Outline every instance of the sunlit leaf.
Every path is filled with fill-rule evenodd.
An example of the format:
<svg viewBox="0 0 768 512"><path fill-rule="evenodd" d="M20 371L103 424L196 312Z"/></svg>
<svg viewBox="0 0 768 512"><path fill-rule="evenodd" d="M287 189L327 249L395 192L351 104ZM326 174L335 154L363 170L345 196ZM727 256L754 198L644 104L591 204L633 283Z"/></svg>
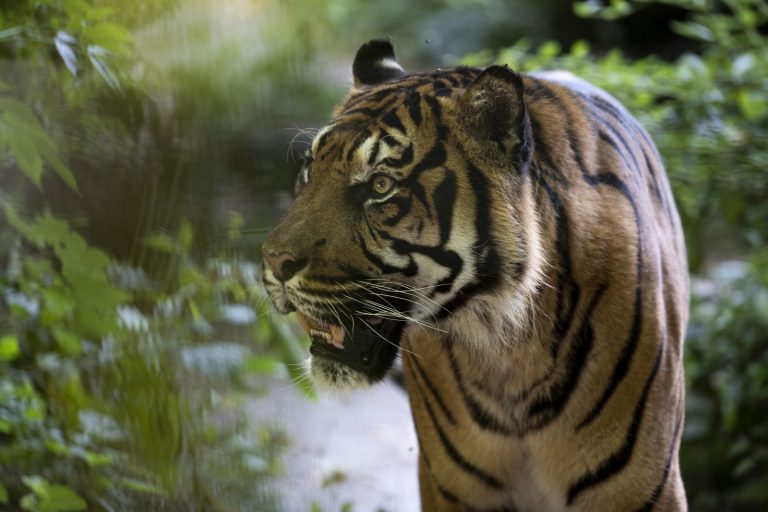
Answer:
<svg viewBox="0 0 768 512"><path fill-rule="evenodd" d="M77 76L77 57L73 48L73 46L76 42L75 38L69 34L63 31L59 31L54 40L55 46L65 65L72 75Z"/></svg>
<svg viewBox="0 0 768 512"><path fill-rule="evenodd" d="M0 42L7 40L11 40L24 33L24 28L19 26L11 27L0 31Z"/></svg>
<svg viewBox="0 0 768 512"><path fill-rule="evenodd" d="M129 478L123 478L118 481L119 484L126 488L145 494L152 494L162 496L166 496L166 491L162 488L151 483Z"/></svg>
<svg viewBox="0 0 768 512"><path fill-rule="evenodd" d="M0 361L10 361L14 359L18 356L20 352L18 340L14 335L6 335L0 339Z"/></svg>
<svg viewBox="0 0 768 512"><path fill-rule="evenodd" d="M193 238L193 232L191 224L187 221L183 221L181 225L178 237L179 243L182 249L185 253L188 252L191 247Z"/></svg>
<svg viewBox="0 0 768 512"><path fill-rule="evenodd" d="M120 88L120 84L118 79L109 66L106 61L109 53L105 48L94 45L89 45L87 49L87 53L91 62L97 71L111 88L116 90Z"/></svg>
<svg viewBox="0 0 768 512"><path fill-rule="evenodd" d="M9 497L8 492L6 488L3 484L4 483L0 482L0 504L8 505L9 501Z"/></svg>
<svg viewBox="0 0 768 512"><path fill-rule="evenodd" d="M53 328L52 332L59 348L64 354L72 356L80 354L82 350L82 342L80 338L72 332L63 328Z"/></svg>
<svg viewBox="0 0 768 512"><path fill-rule="evenodd" d="M707 42L711 42L715 41L715 36L710 28L699 23L691 22L672 21L670 24L671 28L677 33L688 38Z"/></svg>
<svg viewBox="0 0 768 512"><path fill-rule="evenodd" d="M163 233L159 233L148 236L144 239L144 243L148 246L162 252L170 253L174 253L177 248L175 240L169 235Z"/></svg>
<svg viewBox="0 0 768 512"><path fill-rule="evenodd" d="M9 146L23 171L27 175L39 186L43 169L42 167L43 161L47 162L69 187L77 191L77 186L74 176L61 160L54 142L45 131L32 111L23 103L8 96L0 96L0 126L5 123L9 129L2 141Z"/></svg>
<svg viewBox="0 0 768 512"><path fill-rule="evenodd" d="M249 357L246 361L244 367L245 372L257 374L274 374L281 366L274 358L268 357Z"/></svg>
<svg viewBox="0 0 768 512"><path fill-rule="evenodd" d="M24 125L16 121L12 113L6 112L3 117L8 124L15 128L8 139L7 144L10 151L24 174L38 187L41 185L42 171L43 162L35 146L31 141L29 131L23 129Z"/></svg>
<svg viewBox="0 0 768 512"><path fill-rule="evenodd" d="M103 48L114 53L121 53L125 51L127 45L131 42L132 38L130 33L125 27L110 23L101 23L88 27L85 35L90 43L95 46Z"/></svg>
<svg viewBox="0 0 768 512"><path fill-rule="evenodd" d="M32 490L36 495L41 496L46 495L49 485L48 481L42 477L38 475L31 475L29 476L22 476L21 481L22 479L23 484Z"/></svg>
<svg viewBox="0 0 768 512"><path fill-rule="evenodd" d="M65 512L86 510L87 504L78 494L66 486L54 484L49 486L46 499L41 500L40 507L40 512Z"/></svg>

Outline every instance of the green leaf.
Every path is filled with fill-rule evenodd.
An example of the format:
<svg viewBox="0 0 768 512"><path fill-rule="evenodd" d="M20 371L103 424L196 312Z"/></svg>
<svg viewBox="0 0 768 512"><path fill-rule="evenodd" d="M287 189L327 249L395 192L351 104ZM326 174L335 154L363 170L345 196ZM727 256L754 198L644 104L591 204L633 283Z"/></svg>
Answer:
<svg viewBox="0 0 768 512"><path fill-rule="evenodd" d="M91 44L104 48L115 53L123 53L132 40L130 32L124 27L110 23L100 23L90 27L85 31L84 36Z"/></svg>
<svg viewBox="0 0 768 512"><path fill-rule="evenodd" d="M22 482L33 491L36 495L41 496L45 496L49 487L48 481L42 477L38 475L32 475L30 476L22 476Z"/></svg>
<svg viewBox="0 0 768 512"><path fill-rule="evenodd" d="M107 59L109 52L103 47L96 45L88 45L87 52L90 60L97 71L111 88L116 90L120 88L119 80L107 63Z"/></svg>
<svg viewBox="0 0 768 512"><path fill-rule="evenodd" d="M61 485L50 485L47 495L47 499L41 500L40 507L40 511L53 512L60 512L79 511L86 510L87 504L82 498L68 487Z"/></svg>
<svg viewBox="0 0 768 512"><path fill-rule="evenodd" d="M244 367L244 370L249 373L262 374L273 374L280 368L280 364L274 358L268 357L251 357L246 360Z"/></svg>
<svg viewBox="0 0 768 512"><path fill-rule="evenodd" d="M128 489L142 493L163 496L167 494L164 489L156 485L140 480L128 478L123 478L118 481L118 483Z"/></svg>
<svg viewBox="0 0 768 512"><path fill-rule="evenodd" d="M8 505L9 501L9 496L6 487L2 484L4 483L0 482L0 504Z"/></svg>
<svg viewBox="0 0 768 512"><path fill-rule="evenodd" d="M82 342L80 338L70 331L66 329L55 327L52 332L59 348L65 354L75 356L80 354L82 350Z"/></svg>
<svg viewBox="0 0 768 512"><path fill-rule="evenodd" d="M193 233L192 227L188 221L184 221L181 225L178 235L179 243L184 252L188 252L192 245Z"/></svg>
<svg viewBox="0 0 768 512"><path fill-rule="evenodd" d="M670 26L673 31L685 37L706 42L715 42L715 35L710 28L699 23L691 22L671 21Z"/></svg>
<svg viewBox="0 0 768 512"><path fill-rule="evenodd" d="M18 129L18 124L15 131L12 127L11 137L7 141L9 150L17 162L22 171L37 187L41 187L42 167L43 162L35 146L31 141L30 133ZM4 116L7 122L11 114L6 112ZM8 122L9 125L13 123Z"/></svg>
<svg viewBox="0 0 768 512"><path fill-rule="evenodd" d="M561 47L559 43L555 41L547 41L540 47L538 52L539 56L547 59L556 57L561 51Z"/></svg>
<svg viewBox="0 0 768 512"><path fill-rule="evenodd" d="M571 47L570 53L573 57L580 58L584 58L588 56L590 50L590 46L588 42L584 40L576 40Z"/></svg>
<svg viewBox="0 0 768 512"><path fill-rule="evenodd" d="M59 54L64 62L67 69L71 72L73 76L77 76L77 57L73 47L76 42L75 38L69 34L63 31L59 31L54 40L55 46Z"/></svg>
<svg viewBox="0 0 768 512"><path fill-rule="evenodd" d="M737 101L739 108L745 117L751 121L755 121L764 117L768 111L768 101L762 91L758 92L742 89L737 92Z"/></svg>
<svg viewBox="0 0 768 512"><path fill-rule="evenodd" d="M19 355L20 351L18 342L17 338L13 335L7 335L0 339L0 361L10 361L14 359Z"/></svg>
<svg viewBox="0 0 768 512"><path fill-rule="evenodd" d="M159 234L150 235L145 238L144 243L148 246L162 252L171 253L175 253L177 248L176 243L169 235L162 233L157 233Z"/></svg>

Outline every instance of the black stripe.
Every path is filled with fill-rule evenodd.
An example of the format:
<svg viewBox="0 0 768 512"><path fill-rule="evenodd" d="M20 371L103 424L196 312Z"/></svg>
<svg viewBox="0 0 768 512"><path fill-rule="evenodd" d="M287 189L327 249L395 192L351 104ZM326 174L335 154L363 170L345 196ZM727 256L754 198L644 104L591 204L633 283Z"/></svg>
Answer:
<svg viewBox="0 0 768 512"><path fill-rule="evenodd" d="M428 399L422 394L420 394L422 400L431 419L443 447L450 458L457 466L470 475L476 478L487 486L497 490L504 489L503 483L488 473L480 469L465 458L462 455L456 448L442 429L437 419Z"/></svg>
<svg viewBox="0 0 768 512"><path fill-rule="evenodd" d="M428 95L423 97L432 112L434 124L436 129L438 140L443 140L447 137L448 129L446 125L442 121L441 115L442 109L438 100L434 96Z"/></svg>
<svg viewBox="0 0 768 512"><path fill-rule="evenodd" d="M428 219L432 220L432 210L429 206L425 189L419 180L421 173L439 167L444 164L447 156L444 146L439 143L433 147L421 161L414 166L410 174L403 182L409 186L412 192L421 203L424 204ZM409 150L413 147L409 145Z"/></svg>
<svg viewBox="0 0 768 512"><path fill-rule="evenodd" d="M408 266L403 268L390 265L385 262L377 255L371 252L367 247L364 241L360 236L357 241L364 255L372 264L376 266L385 274L391 274L402 273L403 275L411 277L417 275L418 269L413 258L410 258Z"/></svg>
<svg viewBox="0 0 768 512"><path fill-rule="evenodd" d="M384 163L390 167L397 168L405 166L409 164L413 161L414 152L413 147L410 145L403 150L399 158L395 159L389 158L384 159ZM392 140L391 138L386 140Z"/></svg>
<svg viewBox="0 0 768 512"><path fill-rule="evenodd" d="M453 216L456 197L456 174L451 170L446 168L444 178L435 188L432 195L432 200L438 221L438 225L440 232L440 245L443 246L447 243L452 233Z"/></svg>
<svg viewBox="0 0 768 512"><path fill-rule="evenodd" d="M377 140L374 144L374 145L369 156L367 163L370 166L372 166L376 160L379 154L380 150L380 140Z"/></svg>
<svg viewBox="0 0 768 512"><path fill-rule="evenodd" d="M535 80L533 82L539 91L543 91L543 96L557 107L564 116L565 138L570 150L579 169L582 175L589 174L582 157L581 145L576 138L572 127L575 123L573 121L569 111L556 91L553 90L541 81ZM568 88L562 88L574 102L578 99L569 94Z"/></svg>
<svg viewBox="0 0 768 512"><path fill-rule="evenodd" d="M501 283L501 259L496 248L496 244L491 236L492 219L490 214L491 202L486 179L480 170L473 165L464 152L462 152L467 168L470 185L475 195L475 205L477 209L475 223L475 231L477 235L477 240L473 248L475 258L479 263L475 269L476 279L459 290L452 298L442 305L440 312L436 315L438 319L444 318L463 306L467 301L478 293L489 292Z"/></svg>
<svg viewBox="0 0 768 512"><path fill-rule="evenodd" d="M351 162L357 149L371 136L371 132L367 129L360 131L360 132L347 149L345 157L346 161Z"/></svg>
<svg viewBox="0 0 768 512"><path fill-rule="evenodd" d="M407 131L400 118L395 108L393 108L386 113L381 119L382 123L389 127L397 130L404 134L408 132Z"/></svg>
<svg viewBox="0 0 768 512"><path fill-rule="evenodd" d="M676 448L678 441L678 436L680 428L682 424L683 409L681 406L676 423L674 432L672 438L672 442L669 448L666 462L660 483L654 489L649 499L644 505L637 509L637 512L651 512L655 507L663 492L666 485L676 452Z"/></svg>
<svg viewBox="0 0 768 512"><path fill-rule="evenodd" d="M422 123L421 104L421 94L414 94L408 98L407 102L407 106L408 112L414 124L414 125L418 126Z"/></svg>
<svg viewBox="0 0 768 512"><path fill-rule="evenodd" d="M637 125L633 118L630 115L623 112L612 102L599 96L593 95L588 95L580 94L581 97L589 104L593 107L593 114L596 109L611 116L627 133L630 133L636 131Z"/></svg>
<svg viewBox="0 0 768 512"><path fill-rule="evenodd" d="M563 186L567 187L568 182L564 174L554 163L551 156L550 149L542 137L537 134L541 133L541 126L534 116L530 118L533 135L535 142L535 155L540 163L537 167L539 171L543 171L547 176Z"/></svg>
<svg viewBox="0 0 768 512"><path fill-rule="evenodd" d="M430 390L435 400L445 416L451 424L455 425L456 421L453 415L447 407L439 392L428 377L426 373L418 362L416 356L409 359L416 369L429 390Z"/></svg>
<svg viewBox="0 0 768 512"><path fill-rule="evenodd" d="M485 409L467 392L466 385L463 379L456 359L451 346L448 344L447 351L450 362L451 369L465 405L476 425L485 430L505 435L510 435L514 433L510 428L502 424L502 422Z"/></svg>
<svg viewBox="0 0 768 512"><path fill-rule="evenodd" d="M653 368L651 372L647 378L640 397L634 411L632 421L623 440L619 449L602 462L595 472L588 472L573 483L568 490L566 503L570 506L579 495L590 488L605 481L619 473L628 463L632 455L648 399L649 392L659 369L662 355L666 344L662 342L657 351Z"/></svg>
<svg viewBox="0 0 768 512"><path fill-rule="evenodd" d="M332 130L328 130L320 137L316 145L318 154L322 151L323 147L331 133Z"/></svg>
<svg viewBox="0 0 768 512"><path fill-rule="evenodd" d="M391 227L399 223L412 209L413 198L410 196L394 196L385 203L393 205L399 209L396 214L384 220L384 224Z"/></svg>
<svg viewBox="0 0 768 512"><path fill-rule="evenodd" d="M463 268L463 260L456 251L446 249L442 247L429 246L413 244L405 240L399 239L392 239L392 249L402 255L411 255L415 253L420 253L430 258L438 264L449 269L449 275L437 283L433 288L432 292L444 291L452 286L452 284ZM381 236L390 236L380 231L378 231Z"/></svg>
<svg viewBox="0 0 768 512"><path fill-rule="evenodd" d="M563 377L549 389L548 393L534 402L529 407L529 415L532 423L530 428L535 429L542 428L556 418L563 410L576 388L585 365L594 343L594 332L591 322L592 316L599 301L606 289L607 285L601 285L594 293L586 309L579 328L573 337L567 357L567 365Z"/></svg>
<svg viewBox="0 0 768 512"><path fill-rule="evenodd" d="M627 375L632 358L637 347L642 327L642 290L641 281L643 272L641 227L639 210L626 185L615 175L608 173L601 173L594 176L585 176L585 180L592 186L603 184L610 186L621 192L632 206L635 218L637 233L636 275L635 300L632 324L630 330L629 336L622 349L620 356L615 365L608 385L604 390L600 398L592 409L576 427L577 431L582 429L594 420L600 413L619 385Z"/></svg>
<svg viewBox="0 0 768 512"><path fill-rule="evenodd" d="M368 107L361 107L351 110L345 111L342 118L353 117L351 116L359 115L373 118L377 116L382 110L378 108ZM358 119L357 122L361 122Z"/></svg>
<svg viewBox="0 0 768 512"><path fill-rule="evenodd" d="M418 431L416 431L416 435L419 448L419 455L423 460L428 472L430 478L444 499L454 504L463 505L455 495L443 487L438 481L432 470L431 464L427 455L423 448L423 444L419 435ZM412 371L408 368L409 373L412 380L414 377Z"/></svg>
<svg viewBox="0 0 768 512"><path fill-rule="evenodd" d="M576 431L581 430L595 420L628 372L631 360L638 343L642 320L642 291L640 286L636 286L635 291L635 302L632 323L628 339L624 346L612 373L608 386L604 389L600 398L586 416L576 427Z"/></svg>
<svg viewBox="0 0 768 512"><path fill-rule="evenodd" d="M654 194L659 201L667 208L666 202L662 196L659 185L657 179L656 171L651 159L648 154L644 147L641 147L641 152L643 155L646 167L651 177L652 181Z"/></svg>
<svg viewBox="0 0 768 512"><path fill-rule="evenodd" d="M671 226L675 226L675 215L673 208L670 204L671 201L667 194L662 194L662 190L659 184L657 176L657 171L654 164L654 158L648 155L644 146L641 150L644 156L647 168L652 178L654 191L657 198L660 201L664 208ZM649 140L650 148L652 149L656 149ZM660 160L655 160L657 162L661 165L663 165ZM653 154L657 154L655 150Z"/></svg>
<svg viewBox="0 0 768 512"><path fill-rule="evenodd" d="M539 181L544 188L554 209L556 226L556 248L560 265L556 312L553 341L550 349L553 360L557 358L564 339L573 321L576 306L580 298L581 291L580 287L573 277L572 272L572 260L570 250L570 222L561 198L545 179L539 176Z"/></svg>
<svg viewBox="0 0 768 512"><path fill-rule="evenodd" d="M627 141L616 129L600 116L596 116L596 119L602 122L602 126L608 129L613 137L606 133L602 130L598 129L599 138L610 145L619 156L627 169L635 176L641 176L642 170L636 158L635 154L631 149ZM617 146L616 139L623 146L623 150ZM631 162L627 160L627 157L631 158Z"/></svg>

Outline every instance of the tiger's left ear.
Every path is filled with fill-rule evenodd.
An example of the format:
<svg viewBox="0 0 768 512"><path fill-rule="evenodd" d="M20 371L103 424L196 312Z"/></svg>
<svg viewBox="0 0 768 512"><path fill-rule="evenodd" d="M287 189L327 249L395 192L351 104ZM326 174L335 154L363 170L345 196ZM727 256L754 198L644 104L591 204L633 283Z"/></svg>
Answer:
<svg viewBox="0 0 768 512"><path fill-rule="evenodd" d="M354 87L359 88L365 86L375 85L404 76L406 74L404 70L396 60L393 47L388 39L376 39L363 44L357 52L353 64Z"/></svg>
<svg viewBox="0 0 768 512"><path fill-rule="evenodd" d="M533 151L533 140L531 126L524 99L524 86L522 76L505 66L494 65L487 68L478 75L458 100L458 113L462 124L467 133L483 146L489 143L513 157L520 173L525 172L531 159Z"/></svg>

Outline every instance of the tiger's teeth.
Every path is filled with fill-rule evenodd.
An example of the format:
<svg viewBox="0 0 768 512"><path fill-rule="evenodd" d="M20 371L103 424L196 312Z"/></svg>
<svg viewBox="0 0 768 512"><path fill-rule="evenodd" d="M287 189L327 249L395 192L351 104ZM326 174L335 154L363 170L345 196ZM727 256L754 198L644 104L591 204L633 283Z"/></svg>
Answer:
<svg viewBox="0 0 768 512"><path fill-rule="evenodd" d="M330 327L330 331L328 341L330 344L339 349L343 349L344 345L345 331L341 326L333 325Z"/></svg>
<svg viewBox="0 0 768 512"><path fill-rule="evenodd" d="M328 342L332 341L331 340L331 333L314 329L310 329L309 334L314 337L318 337L318 336L323 338Z"/></svg>

